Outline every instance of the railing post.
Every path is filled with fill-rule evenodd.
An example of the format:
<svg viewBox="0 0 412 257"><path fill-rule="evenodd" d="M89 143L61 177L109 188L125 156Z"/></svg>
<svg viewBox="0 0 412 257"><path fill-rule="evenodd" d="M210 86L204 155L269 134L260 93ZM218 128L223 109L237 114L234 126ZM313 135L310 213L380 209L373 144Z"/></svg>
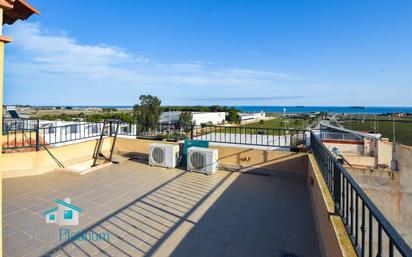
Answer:
<svg viewBox="0 0 412 257"><path fill-rule="evenodd" d="M39 119L37 119L35 131L36 131L35 137L36 145L35 147L37 152L38 151L40 150L40 142L39 127ZM24 134L24 129L23 132Z"/></svg>
<svg viewBox="0 0 412 257"><path fill-rule="evenodd" d="M333 197L335 201L335 213L337 209L339 211L340 211L341 201L341 173L339 169L336 165L333 165Z"/></svg>

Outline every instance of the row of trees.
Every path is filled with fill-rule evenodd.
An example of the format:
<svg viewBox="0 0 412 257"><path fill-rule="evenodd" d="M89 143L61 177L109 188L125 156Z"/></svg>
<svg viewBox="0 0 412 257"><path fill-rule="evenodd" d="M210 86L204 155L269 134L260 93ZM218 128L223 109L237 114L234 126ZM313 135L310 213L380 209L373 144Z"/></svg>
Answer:
<svg viewBox="0 0 412 257"><path fill-rule="evenodd" d="M192 124L193 116L191 112L196 111L221 112L227 112L228 114L225 120L231 123L240 124L240 117L237 109L224 106L185 106L161 107L161 101L158 97L150 95L141 95L139 98L139 103L133 106L133 113L121 112L114 108L103 108L102 113L97 113L86 115L85 113L73 114L45 115L38 118L49 120L62 120L66 121L81 120L89 122L101 122L106 119L119 119L125 122L132 123L136 123L140 125L140 129L145 131L157 128L160 118L161 113L165 111L182 111L180 118L180 125L185 131L189 130Z"/></svg>
<svg viewBox="0 0 412 257"><path fill-rule="evenodd" d="M65 114L65 113L57 115L49 115L49 114L38 117L39 119L46 120L55 120L70 121L74 121L81 120L89 122L101 122L105 120L106 119L117 119L130 123L134 123L136 122L136 118L134 114L123 112L116 112L88 114L81 112L82 113L74 114Z"/></svg>
<svg viewBox="0 0 412 257"><path fill-rule="evenodd" d="M217 105L214 105L210 106L165 106L161 107L161 111L173 111L192 112L228 112L232 109L236 109L233 107L221 106Z"/></svg>
<svg viewBox="0 0 412 257"><path fill-rule="evenodd" d="M133 106L134 113L137 118L137 123L142 125L142 129L146 130L155 129L160 121L160 116L163 111L182 111L179 122L183 130L187 132L190 128L192 124L193 116L191 112L194 111L228 112L226 119L229 122L239 124L240 122L240 117L237 109L233 108L229 108L225 106L183 106L165 107L161 107L161 101L158 97L149 95L141 95L139 98L140 103Z"/></svg>

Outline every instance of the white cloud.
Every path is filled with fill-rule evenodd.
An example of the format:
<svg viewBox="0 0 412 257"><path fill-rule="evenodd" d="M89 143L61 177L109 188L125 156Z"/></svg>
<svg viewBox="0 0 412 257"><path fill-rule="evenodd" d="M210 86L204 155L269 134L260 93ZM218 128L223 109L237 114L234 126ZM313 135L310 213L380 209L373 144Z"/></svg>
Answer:
<svg viewBox="0 0 412 257"><path fill-rule="evenodd" d="M39 24L35 23L17 23L10 32L13 36L13 46L22 51L21 55L25 56L24 61L19 60L14 64L15 72L20 72L19 67L23 67L27 72L31 72L35 75L42 75L42 73L69 74L76 76L97 76L102 75L111 69L130 62L142 63L146 63L147 59L143 57L134 57L119 48L100 45L84 45L78 43L73 39L66 36L62 33L58 35L49 34L46 30L42 30Z"/></svg>
<svg viewBox="0 0 412 257"><path fill-rule="evenodd" d="M53 34L44 29L37 23L25 23L17 23L10 32L14 39L14 47L19 48L26 57L25 61L19 60L13 65L15 69L13 73L20 72L22 68L36 76L40 76L44 73L48 75L53 74L65 74L73 76L84 76L103 77L120 75L118 79L138 82L142 81L153 84L167 82L175 84L187 84L208 85L215 83L222 85L235 85L248 84L253 81L259 84L267 84L279 79L289 77L285 74L273 72L233 68L214 70L204 63L199 61L191 63L176 63L168 64L155 62L144 56L137 56L118 47L108 46L102 44L90 45L77 43L75 39L69 37L63 32Z"/></svg>
<svg viewBox="0 0 412 257"><path fill-rule="evenodd" d="M68 36L66 32L51 32L43 27L38 23L21 22L8 29L7 33L13 37L13 42L8 49L13 53L7 56L6 77L8 86L14 90L24 90L34 87L46 93L37 97L38 104L46 103L53 104L57 100L50 100L54 95L64 93L67 97L67 103L77 104L106 103L115 101L127 104L139 94L144 93L156 94L165 99L182 99L182 97L194 98L200 94L205 97L214 96L218 89L221 94L226 94L236 88L238 95L249 95L251 87L272 90L285 81L294 79L286 73L232 67L215 69L212 64L200 61L173 63L161 63L151 59L147 56L135 54L119 47L100 44L83 44ZM33 103L28 97L11 92L5 94L6 102ZM110 91L109 95L99 94L100 100L93 99L93 95L75 95L79 92L87 88L91 92L100 89ZM114 90L119 88L123 90Z"/></svg>
<svg viewBox="0 0 412 257"><path fill-rule="evenodd" d="M50 31L42 27L39 23L18 22L11 27L6 27L6 33L12 36L13 42L6 47L5 82L5 103L65 105L97 104L102 105L118 104L126 105L135 103L139 94L151 94L159 96L167 104L205 104L234 104L238 103L255 105L262 103L274 105L279 104L299 105L304 104L324 105L331 104L364 105L379 102L388 103L388 98L395 99L399 98L396 92L406 91L402 86L393 86L394 90L388 93L385 89L370 91L366 85L348 85L344 80L337 82L303 80L286 73L267 70L248 69L236 67L216 68L215 64L199 61L194 57L196 61L167 62L158 62L143 54L133 53L119 47L102 44L84 44L71 37L64 31ZM248 51L249 55L260 56L258 52ZM396 104L410 105L406 99ZM371 95L369 102L365 102L364 95ZM407 89L405 95L411 91Z"/></svg>

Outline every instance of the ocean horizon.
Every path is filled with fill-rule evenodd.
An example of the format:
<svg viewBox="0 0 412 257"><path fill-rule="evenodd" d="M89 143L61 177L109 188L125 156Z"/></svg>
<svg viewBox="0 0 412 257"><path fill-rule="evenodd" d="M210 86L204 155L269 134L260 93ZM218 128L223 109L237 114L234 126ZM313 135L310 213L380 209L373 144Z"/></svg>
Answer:
<svg viewBox="0 0 412 257"><path fill-rule="evenodd" d="M236 108L242 112L262 112L284 113L282 112L291 113L310 113L317 112L340 113L365 114L375 114L398 113L412 113L412 107L406 107L368 106L229 106ZM101 108L115 108L120 109L133 108L133 106L123 106L119 105L107 106L96 105L94 106L90 105L90 106L84 105L86 106L73 106L71 107L78 108L96 107Z"/></svg>

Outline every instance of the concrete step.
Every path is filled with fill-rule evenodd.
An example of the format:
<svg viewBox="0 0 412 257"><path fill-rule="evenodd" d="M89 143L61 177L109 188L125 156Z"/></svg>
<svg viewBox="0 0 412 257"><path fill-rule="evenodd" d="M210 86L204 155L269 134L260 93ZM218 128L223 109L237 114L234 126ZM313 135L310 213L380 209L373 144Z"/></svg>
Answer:
<svg viewBox="0 0 412 257"><path fill-rule="evenodd" d="M113 155L112 162L110 162L106 160L99 159L96 166L92 167L92 165L94 161L94 159L86 160L88 161L81 162L68 166L64 168L56 168L56 171L61 171L66 172L77 175L82 175L90 173L102 168L105 167L109 166L113 164L118 164L128 160L128 158L118 155Z"/></svg>

